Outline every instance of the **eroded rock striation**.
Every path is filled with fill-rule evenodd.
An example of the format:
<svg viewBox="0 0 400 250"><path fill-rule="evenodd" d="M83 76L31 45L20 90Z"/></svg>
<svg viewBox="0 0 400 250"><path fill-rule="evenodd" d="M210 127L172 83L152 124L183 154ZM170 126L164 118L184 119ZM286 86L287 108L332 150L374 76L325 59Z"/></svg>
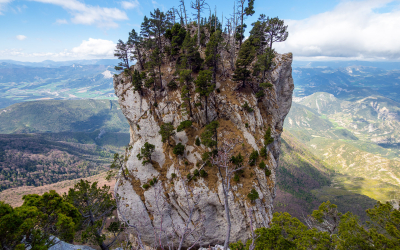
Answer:
<svg viewBox="0 0 400 250"><path fill-rule="evenodd" d="M142 96L135 92L128 78L122 74L114 78L114 87L120 106L130 125L130 143L126 153L126 166L129 177L120 179L116 188L120 199L120 211L125 219L138 225L142 240L147 244L152 244L155 239L155 232L162 227L164 233L160 236L164 245L169 240L178 244L178 237L175 231L178 225L183 225L188 215L186 195L182 182L178 181L179 177L185 178L187 174L201 168L207 171L209 176L190 181L189 185L200 198L195 217L203 217L201 245L224 243L227 224L225 216L223 191L220 177L216 167L205 164L202 159L202 154L209 150L204 145L196 146L195 141L203 131L206 123L204 102L198 94L193 95L192 103L201 103L201 105L193 105L193 118L181 114L180 107L182 103L180 89L172 91L166 89L166 84L175 78L173 63L163 65L163 88L157 91L157 106L152 105L154 93L150 92ZM240 144L235 148L235 152L240 152L245 158L245 168L239 182L233 181L229 199L232 228L230 241L246 240L250 235L250 217L254 227L266 227L271 223L276 184L276 170L278 165L280 150L281 136L284 120L291 106L294 85L291 73L292 54L277 54L274 59L275 65L269 74L269 79L273 86L264 90L265 96L257 101L250 83L243 89L235 90L237 84L231 80L231 76L221 75L217 77L217 90L210 95L208 103L208 122L215 120L219 121L218 135L219 141L234 138L240 140ZM171 122L175 128L183 121L190 119L194 122L192 127L173 135L173 144L182 143L185 147L184 156L175 156L172 151L173 147L163 142L159 133L161 124ZM275 142L268 145L268 157L264 160L271 173L268 177L263 169L258 168L258 163L254 166L247 166L248 157L253 150L260 150L264 142L264 135L269 127ZM156 146L152 158L152 163L143 165L137 156L146 141ZM259 198L251 202L247 196L253 188L259 193ZM154 178L158 179L158 187L142 188ZM254 112L248 112L241 107L246 101L253 108ZM165 203L160 207L160 195ZM189 246L191 238L183 244ZM172 173L178 176L172 179Z"/></svg>

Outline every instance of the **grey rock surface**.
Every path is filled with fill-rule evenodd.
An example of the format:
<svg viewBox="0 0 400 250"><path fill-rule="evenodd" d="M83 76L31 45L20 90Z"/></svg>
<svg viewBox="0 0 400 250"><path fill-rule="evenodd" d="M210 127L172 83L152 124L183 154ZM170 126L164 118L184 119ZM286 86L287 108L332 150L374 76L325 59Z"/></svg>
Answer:
<svg viewBox="0 0 400 250"><path fill-rule="evenodd" d="M188 208L185 197L185 192L181 182L177 181L172 186L171 173L181 173L176 170L184 165L184 160L175 157L161 141L159 131L161 122L172 122L176 128L181 121L188 120L187 116L181 115L179 107L181 103L180 92L158 91L158 105L154 112L150 112L151 108L149 98L143 97L133 90L130 82L121 75L114 78L114 87L120 106L130 125L131 140L127 152L127 167L131 179L127 180L121 178L116 188L121 200L119 212L130 222L138 226L143 242L149 245L154 244L155 232L162 226L164 233L161 237L164 245L169 240L177 244L178 240L174 231L177 225L182 224L187 217ZM253 227L267 227L272 218L276 179L276 170L279 161L280 145L280 134L282 133L284 120L291 106L294 85L291 73L292 54L278 55L274 59L276 65L269 76L273 87L266 91L266 96L258 103L253 94L248 94L233 90L235 84L229 79L218 79L221 89L221 94L211 94L208 109L208 119L227 123L227 129L219 131L219 138L228 137L230 131L235 131L249 148L259 150L263 144L263 135L269 126L275 141L268 146L268 159L266 163L272 173L268 178L258 166L254 168L255 176L252 177L250 184L245 184L233 182L229 197L232 228L230 241L235 242L239 240L245 241L250 235L250 211L252 211ZM219 244L224 242L227 224L225 216L221 178L217 176L213 184L201 178L193 184L193 192L202 196L199 202L199 208L194 217L204 216L204 231L201 240L203 246ZM190 172L195 171L197 162L201 162L201 152L204 152L204 146L198 147L188 139L191 135L183 131L176 134L173 139L177 143L187 144L184 157L189 163ZM142 165L136 156L146 141L155 145L155 152L151 155L154 163ZM242 190L250 186L258 191L260 198L251 203ZM193 120L202 127L206 120L204 109L200 109L194 116ZM152 187L146 190L141 187L154 177L159 179L160 189ZM250 113L244 112L240 104L246 101L253 106L254 112ZM159 196L163 196L167 202L161 210L157 212L157 204ZM163 79L168 82L173 78L172 74L164 73ZM193 101L205 103L197 95ZM191 238L184 245L189 246Z"/></svg>

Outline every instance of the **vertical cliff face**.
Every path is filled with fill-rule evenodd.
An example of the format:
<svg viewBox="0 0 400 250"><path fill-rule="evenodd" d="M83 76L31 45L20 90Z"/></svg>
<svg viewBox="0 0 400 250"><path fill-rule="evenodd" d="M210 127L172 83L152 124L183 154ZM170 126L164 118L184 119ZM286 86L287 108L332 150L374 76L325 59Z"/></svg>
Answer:
<svg viewBox="0 0 400 250"><path fill-rule="evenodd" d="M153 93L149 92L143 96L134 91L130 82L122 74L114 79L114 87L120 106L130 125L131 140L126 154L128 178L121 178L117 187L121 202L120 211L124 218L137 225L143 241L148 244L154 243L155 231L162 227L164 232L161 237L163 242L171 241L177 243L178 237L175 231L178 225L183 225L188 216L188 203L183 181L178 181L179 177L186 178L187 174L201 168L207 171L208 177L199 177L187 183L194 193L199 196L195 218L202 218L201 243L205 245L224 242L227 224L225 216L223 189L217 167L204 164L202 154L209 150L203 145L197 146L194 141L203 132L206 121L204 106L205 102L197 94L192 96L192 103L202 103L193 107L193 118L183 115L180 108L182 102L180 89L173 91L162 88L157 92L157 107L151 106ZM232 181L232 188L229 195L230 215L232 225L231 242L248 239L250 235L250 217L254 227L267 227L272 218L276 179L275 175L279 159L282 128L284 120L291 106L293 88L292 69L292 54L278 55L274 58L275 66L268 76L273 86L264 90L265 95L260 101L256 99L252 88L248 86L239 91L235 90L236 84L228 76L217 76L217 91L210 95L208 104L208 121L219 121L218 135L219 141L227 139L236 139L241 142L234 149L235 155L240 152L245 158L244 170L239 181ZM190 119L194 122L192 127L174 135L172 144L182 143L185 147L184 155L178 157L172 153L172 146L162 142L159 132L161 124L171 122L175 128L183 121ZM268 156L264 161L271 173L268 177L258 164L261 160L254 166L248 166L248 157L253 150L259 150L263 147L264 135L269 127L275 141L267 146ZM152 163L143 165L137 156L146 141L156 146L152 157ZM173 79L174 65L170 63L163 66L163 87ZM247 196L253 188L259 193L259 198L251 202ZM157 185L144 190L143 186L154 178L158 179ZM246 101L255 110L249 113L241 107ZM194 239L189 239L183 244L187 246ZM172 178L174 172L178 177Z"/></svg>

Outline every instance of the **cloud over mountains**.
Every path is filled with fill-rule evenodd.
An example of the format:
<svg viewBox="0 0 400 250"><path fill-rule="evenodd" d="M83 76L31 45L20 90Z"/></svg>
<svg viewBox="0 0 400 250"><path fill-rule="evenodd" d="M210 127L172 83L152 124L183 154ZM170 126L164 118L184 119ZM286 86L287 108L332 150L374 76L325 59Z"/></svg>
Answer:
<svg viewBox="0 0 400 250"><path fill-rule="evenodd" d="M281 43L274 45L278 52L292 52L299 59L339 59L343 58L352 59L383 59L396 60L400 59L400 34L399 30L400 16L400 2L391 0L368 0L364 1L343 1L331 11L326 12L301 20L284 20L289 27L289 37L286 42ZM396 6L387 11L384 7L390 3Z"/></svg>

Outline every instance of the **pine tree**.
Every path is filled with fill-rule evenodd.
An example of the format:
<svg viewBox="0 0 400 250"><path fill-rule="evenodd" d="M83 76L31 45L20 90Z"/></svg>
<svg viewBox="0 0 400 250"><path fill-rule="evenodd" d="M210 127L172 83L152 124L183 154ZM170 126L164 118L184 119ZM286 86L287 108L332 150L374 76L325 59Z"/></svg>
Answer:
<svg viewBox="0 0 400 250"><path fill-rule="evenodd" d="M191 87L193 78L191 77L192 71L190 70L181 70L179 74L179 80L182 86L181 97L184 103L183 102L182 107L186 110L186 114L189 113L189 116L192 117L192 112L191 101ZM187 108L189 108L189 112L187 112Z"/></svg>
<svg viewBox="0 0 400 250"><path fill-rule="evenodd" d="M161 125L159 133L162 137L162 141L163 143L168 142L168 146L169 145L171 146L170 142L170 138L175 134L174 128L172 124L173 123L165 123Z"/></svg>
<svg viewBox="0 0 400 250"><path fill-rule="evenodd" d="M200 71L198 76L196 80L195 81L196 89L195 91L200 94L200 96L205 98L205 109L206 119L206 123L208 123L208 117L207 113L208 107L208 97L212 92L215 88L215 84L212 84L211 79L211 75L212 75L211 71L207 70L202 70L204 71Z"/></svg>
<svg viewBox="0 0 400 250"><path fill-rule="evenodd" d="M155 37L155 38L157 42L157 46L161 51L162 47L162 43L161 38L162 36L165 32L170 24L164 12L160 11L158 8L151 12L150 13L151 18L149 19L150 23L149 35Z"/></svg>
<svg viewBox="0 0 400 250"><path fill-rule="evenodd" d="M289 27L284 25L284 20L280 20L278 17L272 18L268 17L266 23L267 21L267 26L266 33L268 33L269 37L269 47L271 51L272 49L272 44L275 42L281 42L286 41L288 35L287 28Z"/></svg>
<svg viewBox="0 0 400 250"><path fill-rule="evenodd" d="M175 23L171 30L170 29L166 30L165 35L166 38L170 40L171 46L170 50L170 54L173 56L178 54L181 47L186 36L186 31L179 23Z"/></svg>
<svg viewBox="0 0 400 250"><path fill-rule="evenodd" d="M239 29L237 32L237 34L239 34L239 44L240 48L242 45L242 41L244 37L244 33L245 29L247 26L248 25L244 24L244 20L245 16L251 16L255 13L254 8L254 0L248 0L248 6L246 7L244 7L246 0L238 0L238 12L241 23L238 27Z"/></svg>
<svg viewBox="0 0 400 250"><path fill-rule="evenodd" d="M142 37L137 34L134 28L133 30L129 33L128 44L130 44L133 51L131 56L130 59L131 60L136 59L140 66L141 70L145 69L144 68L144 64L143 57L140 50L141 50Z"/></svg>
<svg viewBox="0 0 400 250"><path fill-rule="evenodd" d="M145 142L145 144L141 147L141 151L140 152L137 156L138 159L141 160L142 160L143 158L142 165L148 164L146 163L151 163L151 155L154 151L155 149L155 145L151 144L147 142Z"/></svg>
<svg viewBox="0 0 400 250"><path fill-rule="evenodd" d="M274 64L273 61L273 59L275 56L274 50L272 50L269 48L267 48L265 52L257 57L257 61L254 67L253 71L253 75L259 75L260 72L261 74L261 78L263 83L265 82L266 72L268 72Z"/></svg>
<svg viewBox="0 0 400 250"><path fill-rule="evenodd" d="M206 146L210 148L217 147L218 143L218 133L217 128L218 130L219 125L218 121L211 121L207 126L206 124L205 129L201 136L202 143Z"/></svg>
<svg viewBox="0 0 400 250"><path fill-rule="evenodd" d="M207 44L206 47L205 56L206 54L205 63L206 65L213 70L213 79L214 85L216 82L216 75L218 70L218 66L220 59L220 55L223 39L220 29L211 35L210 40Z"/></svg>
<svg viewBox="0 0 400 250"><path fill-rule="evenodd" d="M116 50L114 52L114 56L121 60L122 61L118 63L118 66L115 66L115 69L118 70L123 70L128 69L128 71L130 67L129 62L131 49L131 45L128 43L123 42L120 38L116 46Z"/></svg>
<svg viewBox="0 0 400 250"><path fill-rule="evenodd" d="M197 47L195 39L190 37L190 32L186 32L186 35L182 46L183 52L184 55L180 58L180 68L185 69L189 69L193 71L194 72L198 72L200 69L203 62L203 60L201 57Z"/></svg>
<svg viewBox="0 0 400 250"><path fill-rule="evenodd" d="M236 68L234 72L233 79L235 81L242 82L241 88L245 87L246 81L246 80L250 75L251 72L247 68L251 63L254 59L255 55L255 50L253 45L252 45L250 40L248 38L243 44L239 51L238 60L237 58L236 64Z"/></svg>
<svg viewBox="0 0 400 250"><path fill-rule="evenodd" d="M138 91L140 95L143 95L143 79L145 79L145 72L139 73L139 71L135 69L135 70L132 76L132 84L135 92Z"/></svg>

